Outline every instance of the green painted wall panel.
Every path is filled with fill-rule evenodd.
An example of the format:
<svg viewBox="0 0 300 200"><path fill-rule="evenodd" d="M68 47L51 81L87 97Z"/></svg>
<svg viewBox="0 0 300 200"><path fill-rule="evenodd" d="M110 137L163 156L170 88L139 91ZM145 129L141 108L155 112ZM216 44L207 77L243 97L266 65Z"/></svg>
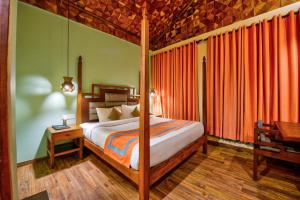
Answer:
<svg viewBox="0 0 300 200"><path fill-rule="evenodd" d="M46 156L46 138L44 132L47 126L54 124L61 124L61 119L63 114L75 114L76 110L76 92L69 94L62 93L60 89L62 78L67 72L66 64L67 62L67 20L61 17L32 6L18 2L17 33L16 81L16 115L17 147L17 161L20 162L29 160L40 157ZM74 77L76 76L77 59L79 55L83 55L83 92L90 92L90 83L123 84L138 87L138 78L140 59L140 47L110 35L90 28L75 22L70 22L70 75Z"/></svg>

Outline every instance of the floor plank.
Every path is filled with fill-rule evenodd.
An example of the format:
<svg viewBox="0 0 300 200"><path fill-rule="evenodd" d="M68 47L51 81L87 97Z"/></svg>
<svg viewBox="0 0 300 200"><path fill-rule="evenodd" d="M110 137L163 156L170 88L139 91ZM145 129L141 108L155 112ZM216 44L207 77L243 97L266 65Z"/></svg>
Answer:
<svg viewBox="0 0 300 200"><path fill-rule="evenodd" d="M292 199L300 199L300 174L299 166L295 166L291 164L273 161L270 170L264 162L259 169L264 172L260 177L260 180L256 182L252 180L252 154L250 150L246 149L209 145L207 157L199 151L190 158L152 187L150 195L151 199L223 199L238 200L243 199L248 200L262 199L266 200L273 199L281 199L285 200ZM92 154L87 154L84 160L80 161L71 156L57 159L55 169L50 169L45 160L23 166L18 168L19 197L22 199L47 189L49 199L57 200L64 199L138 199L138 191L136 187L123 176L114 170Z"/></svg>

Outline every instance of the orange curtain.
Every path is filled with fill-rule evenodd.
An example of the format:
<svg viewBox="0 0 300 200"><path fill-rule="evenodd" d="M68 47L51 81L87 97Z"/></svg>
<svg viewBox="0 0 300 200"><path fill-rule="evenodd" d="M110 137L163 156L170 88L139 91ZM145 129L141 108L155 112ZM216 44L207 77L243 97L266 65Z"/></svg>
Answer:
<svg viewBox="0 0 300 200"><path fill-rule="evenodd" d="M268 123L275 121L300 122L300 72L299 68L300 62L300 16L291 11L288 17L276 16L270 21L266 21L247 27L240 28L232 32L228 32L208 39L207 82L207 128L210 134L218 137L246 142L253 142L253 132L255 120L261 119Z"/></svg>
<svg viewBox="0 0 300 200"><path fill-rule="evenodd" d="M182 46L170 50L153 56L152 59L152 85L156 92L156 95L153 100L153 107L154 113L162 114L165 117L175 119L181 119L199 121L199 108L198 85L197 46L195 42Z"/></svg>

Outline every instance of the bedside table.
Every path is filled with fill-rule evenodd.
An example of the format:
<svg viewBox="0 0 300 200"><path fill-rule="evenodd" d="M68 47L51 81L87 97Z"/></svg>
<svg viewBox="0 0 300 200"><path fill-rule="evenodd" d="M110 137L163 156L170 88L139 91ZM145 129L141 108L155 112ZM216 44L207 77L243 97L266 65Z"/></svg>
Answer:
<svg viewBox="0 0 300 200"><path fill-rule="evenodd" d="M56 157L72 153L77 152L80 159L82 159L83 141L83 133L81 127L75 125L70 128L61 130L56 130L51 127L47 128L47 153L49 156L50 160L49 165L50 163L50 168L54 168L54 161L55 157ZM66 141L70 141L68 140L73 140L73 143L67 144L54 145L57 144L55 143Z"/></svg>
<svg viewBox="0 0 300 200"><path fill-rule="evenodd" d="M161 117L162 119L162 114L158 114L150 113L150 115L154 115L156 117Z"/></svg>

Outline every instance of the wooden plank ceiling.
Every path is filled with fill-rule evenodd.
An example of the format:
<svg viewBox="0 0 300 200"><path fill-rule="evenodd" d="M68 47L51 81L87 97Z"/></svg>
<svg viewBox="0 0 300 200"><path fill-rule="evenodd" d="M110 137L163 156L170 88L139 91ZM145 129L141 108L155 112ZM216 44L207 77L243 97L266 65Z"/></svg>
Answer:
<svg viewBox="0 0 300 200"><path fill-rule="evenodd" d="M216 29L230 24L234 22L258 15L283 6L299 1L300 0L148 0L149 6L150 36L150 46L151 50L156 50L185 39ZM140 34L141 8L143 0L70 0L70 18L73 20L102 31L116 36L136 44L140 44ZM66 17L68 0L21 0L25 2L49 11Z"/></svg>

